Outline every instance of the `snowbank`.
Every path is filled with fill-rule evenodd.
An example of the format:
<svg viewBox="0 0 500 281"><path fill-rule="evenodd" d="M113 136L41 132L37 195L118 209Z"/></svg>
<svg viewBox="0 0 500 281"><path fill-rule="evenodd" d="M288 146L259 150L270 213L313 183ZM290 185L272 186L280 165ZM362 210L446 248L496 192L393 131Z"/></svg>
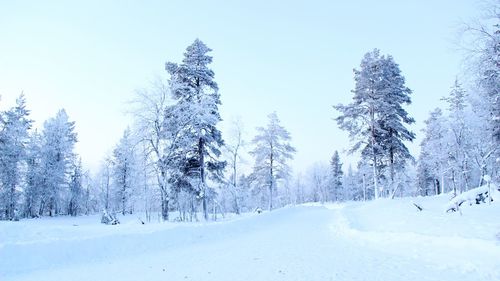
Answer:
<svg viewBox="0 0 500 281"><path fill-rule="evenodd" d="M500 194L499 187L492 183L490 183L470 190L461 194L460 194L455 197L447 204L445 208L446 212L452 211L454 212L459 210L463 203L468 203L469 205L485 203L490 201L495 201L500 200Z"/></svg>
<svg viewBox="0 0 500 281"><path fill-rule="evenodd" d="M121 224L112 226L101 224L98 216L46 218L16 222L0 222L0 281L25 280L70 280L74 281L103 280L131 281L136 280L202 280L206 281L261 280L410 280L440 280L500 280L500 243L496 237L500 230L500 201L469 208L462 216L444 213L441 208L448 200L448 194L442 196L395 199L384 199L368 202L349 202L338 204L308 204L304 206L289 207L259 214L251 213L228 221L203 223L149 223L144 225L134 216L119 216ZM411 202L415 202L424 208L419 212Z"/></svg>

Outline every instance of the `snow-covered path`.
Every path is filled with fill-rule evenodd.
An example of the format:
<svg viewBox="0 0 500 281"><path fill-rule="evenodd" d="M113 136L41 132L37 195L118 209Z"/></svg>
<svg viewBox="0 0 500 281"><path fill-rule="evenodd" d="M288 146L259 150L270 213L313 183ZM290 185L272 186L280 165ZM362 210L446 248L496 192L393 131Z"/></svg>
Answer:
<svg viewBox="0 0 500 281"><path fill-rule="evenodd" d="M500 280L500 247L498 242L472 238L440 236L411 232L364 230L360 227L355 228L350 220L355 214L348 209L333 205L328 208L317 206L303 206L287 208L226 222L217 223L154 228L149 231L131 232L114 235L91 236L84 238L72 237L54 240L0 244L0 280L211 280L431 280Z"/></svg>

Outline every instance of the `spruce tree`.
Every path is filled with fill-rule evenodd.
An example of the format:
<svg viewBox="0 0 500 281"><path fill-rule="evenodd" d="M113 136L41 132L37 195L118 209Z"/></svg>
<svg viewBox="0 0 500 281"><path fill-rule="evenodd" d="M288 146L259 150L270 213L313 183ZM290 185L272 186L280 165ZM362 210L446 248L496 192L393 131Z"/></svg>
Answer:
<svg viewBox="0 0 500 281"><path fill-rule="evenodd" d="M331 171L330 176L330 192L329 196L331 201L336 201L343 200L343 184L342 186L343 176L342 165L338 152L339 151L335 151L330 161L330 167Z"/></svg>

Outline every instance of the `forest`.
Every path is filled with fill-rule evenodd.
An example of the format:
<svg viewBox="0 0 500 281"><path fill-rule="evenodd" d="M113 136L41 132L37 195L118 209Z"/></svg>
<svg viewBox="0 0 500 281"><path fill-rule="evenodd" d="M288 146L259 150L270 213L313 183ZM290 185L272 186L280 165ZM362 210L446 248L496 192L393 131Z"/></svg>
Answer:
<svg viewBox="0 0 500 281"><path fill-rule="evenodd" d="M124 132L120 140L104 159L98 171L92 173L82 167L82 155L76 155L75 145L78 141L78 126L71 118L71 113L62 109L44 123L40 130L36 130L30 115L29 102L21 93L14 107L0 112L0 220L13 220L51 216L78 216L98 213L121 214L146 213L146 220L181 221L215 220L229 213L238 214L310 202L362 201L411 196L428 196L451 192L455 196L476 188L500 181L500 16L497 9L491 20L484 24L467 26L463 33L472 43L464 47L465 69L457 69L457 73L465 71L467 79L456 79L447 93L439 93L447 106L443 108L428 108L429 114L423 131L413 132L408 127L417 121L407 112L413 92L405 83L405 76L394 57L378 49L368 50L353 71L353 86L350 103L332 105L333 123L350 135L351 146L332 151L330 164L313 166L306 174L294 174L289 164L296 151L291 133L281 124L277 111L268 113L267 123L256 129L257 135L245 140L241 123L234 122L231 135L223 135L218 125L222 119L219 110L221 99L216 76L211 67L212 61L211 50L201 39L196 39L185 49L181 62L165 62L165 77L149 87L137 91L130 108L134 120ZM342 149L360 155L357 165L346 167L338 154ZM407 146L419 134L423 135L419 155L412 155ZM249 169L242 161L252 162Z"/></svg>

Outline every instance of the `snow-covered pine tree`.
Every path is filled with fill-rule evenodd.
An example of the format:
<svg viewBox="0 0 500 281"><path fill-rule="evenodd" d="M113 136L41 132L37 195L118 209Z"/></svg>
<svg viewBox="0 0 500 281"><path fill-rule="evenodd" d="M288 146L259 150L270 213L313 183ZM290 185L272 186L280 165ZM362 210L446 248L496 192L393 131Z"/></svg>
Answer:
<svg viewBox="0 0 500 281"><path fill-rule="evenodd" d="M114 196L116 205L116 209L120 211L124 215L127 213L132 213L133 209L131 202L130 203L136 179L136 157L134 149L134 144L129 127L124 132L122 137L113 151L113 158L112 175L114 191Z"/></svg>
<svg viewBox="0 0 500 281"><path fill-rule="evenodd" d="M256 146L250 153L255 159L255 163L251 177L258 183L261 188L268 188L269 194L268 202L270 211L273 207L273 191L277 190L277 181L289 177L290 173L290 168L286 161L293 159L293 155L297 150L290 145L291 135L281 124L275 111L268 115L268 123L266 127L257 127L257 134L251 142Z"/></svg>
<svg viewBox="0 0 500 281"><path fill-rule="evenodd" d="M352 153L361 149L362 157L371 160L373 183L374 181L375 199L379 198L379 186L378 186L381 164L380 160L383 155L381 144L379 140L380 136L384 133L379 126L379 115L377 111L381 106L383 98L382 92L383 88L380 82L382 76L381 67L381 58L378 48L366 54L361 61L360 70L354 70L355 89L351 92L354 94L352 103L345 105L340 104L333 107L342 114L335 119L341 129L348 131L350 139L355 142L349 151Z"/></svg>
<svg viewBox="0 0 500 281"><path fill-rule="evenodd" d="M170 88L175 102L171 121L176 123L185 125L179 135L176 149L182 156L183 177L185 183L189 183L190 189L196 192L197 198L201 199L203 210L204 218L208 220L208 195L207 174L213 180L219 181L222 177L222 173L226 163L220 160L221 148L224 143L217 125L221 120L218 107L221 103L217 84L214 80L214 73L208 66L212 61L212 57L207 54L211 51L201 40L197 39L186 49L182 63L178 64L167 62L166 69L170 76Z"/></svg>
<svg viewBox="0 0 500 281"><path fill-rule="evenodd" d="M414 121L401 106L411 102L410 98L411 90L405 86L405 81L398 66L390 55L386 57L380 54L379 50L375 49L365 55L361 62L360 70L354 70L355 86L353 100L351 104L334 106L341 114L336 120L340 128L349 132L350 139L354 142L350 152L361 150L362 157L370 161L372 168L372 177L376 200L382 190L379 185L379 180L384 166L389 165L391 170L390 174L393 179L396 164L404 164L405 160L411 157L403 141L414 139L414 134L406 129L404 124L410 124Z"/></svg>
<svg viewBox="0 0 500 281"><path fill-rule="evenodd" d="M68 209L68 214L72 216L77 216L81 209L82 201L84 194L83 195L82 178L83 177L82 170L81 157L77 162L73 164L73 170L70 176L69 187L70 195L70 199Z"/></svg>
<svg viewBox="0 0 500 281"><path fill-rule="evenodd" d="M42 177L40 169L41 155L41 135L35 130L30 136L29 142L27 146L26 164L27 164L25 184L24 197L24 209L23 216L25 217L32 218L38 216L40 212L41 194Z"/></svg>
<svg viewBox="0 0 500 281"><path fill-rule="evenodd" d="M26 101L24 95L21 94L16 101L16 105L11 109L1 113L0 122L0 190L0 210L3 210L0 214L0 219L6 219L11 220L15 218L16 214L19 209L18 205L19 189L23 176L21 166L25 163L26 157L26 147L29 141L29 132L32 122L29 118L29 111L26 107Z"/></svg>
<svg viewBox="0 0 500 281"><path fill-rule="evenodd" d="M426 126L422 131L424 133L424 137L420 145L421 146L421 150L418 162L417 172L418 184L419 189L422 191L422 195L439 194L445 192L445 175L447 171L447 163L448 157L446 152L447 148L446 139L447 141L447 129L441 108L435 108L430 114L429 118L424 121ZM433 192L430 193L431 188Z"/></svg>
<svg viewBox="0 0 500 281"><path fill-rule="evenodd" d="M342 163L341 163L339 155L336 149L330 161L330 184L329 201L337 201L344 200L343 185L342 186L343 178Z"/></svg>
<svg viewBox="0 0 500 281"><path fill-rule="evenodd" d="M415 134L406 128L404 124L409 125L415 122L413 118L409 116L407 111L402 106L411 104L411 100L410 96L412 92L409 88L405 86L405 79L400 70L398 65L390 54L381 60L383 61L383 70L381 79L384 84L383 93L383 100L382 107L378 108L380 120L380 126L386 134L382 135L382 144L389 171L389 179L390 186L387 190L391 192L391 197L393 197L398 189L401 188L401 183L395 181L396 173L404 170L405 166L407 160L414 160L404 142L408 141L412 142L415 138Z"/></svg>
<svg viewBox="0 0 500 281"><path fill-rule="evenodd" d="M51 216L57 215L62 213L63 207L68 194L67 190L69 182L69 177L71 173L71 166L75 159L74 146L77 141L77 135L74 131L75 125L74 121L69 121L69 117L64 109L60 109L55 117L49 119L44 123L44 127L42 133L40 173L41 177L41 203L39 216L45 213Z"/></svg>

